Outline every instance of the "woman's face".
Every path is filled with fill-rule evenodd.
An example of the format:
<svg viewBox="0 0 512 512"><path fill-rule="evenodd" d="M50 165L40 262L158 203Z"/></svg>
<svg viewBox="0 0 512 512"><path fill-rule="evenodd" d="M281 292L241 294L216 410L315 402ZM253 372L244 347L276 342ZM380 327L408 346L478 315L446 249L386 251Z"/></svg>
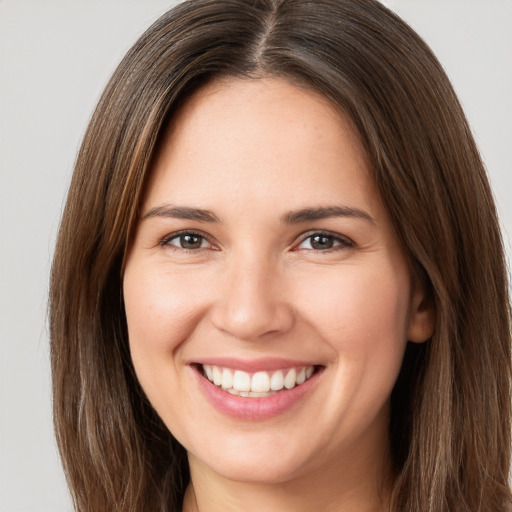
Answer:
<svg viewBox="0 0 512 512"><path fill-rule="evenodd" d="M128 256L123 282L131 354L138 379L157 413L189 453L192 470L200 468L237 481L283 482L329 468L349 467L354 476L383 460L387 442L390 394L400 368L406 340L422 341L430 335L430 312L425 308L421 289L412 284L409 268L373 184L361 145L351 124L322 97L277 79L233 80L210 84L191 97L167 130L147 188L140 221Z"/></svg>

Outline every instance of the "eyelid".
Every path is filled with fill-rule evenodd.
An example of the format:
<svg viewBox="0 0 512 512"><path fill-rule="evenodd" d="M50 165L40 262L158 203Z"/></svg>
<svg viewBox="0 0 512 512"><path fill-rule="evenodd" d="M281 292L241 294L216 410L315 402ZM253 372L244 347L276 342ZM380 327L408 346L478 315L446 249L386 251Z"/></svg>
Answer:
<svg viewBox="0 0 512 512"><path fill-rule="evenodd" d="M339 233L323 230L310 230L300 235L297 244L296 242L291 250L302 250L298 248L304 241L316 235L329 237L340 243L334 247L323 250L317 249L303 249L318 252L328 252L355 247L356 244L348 237ZM183 229L166 235L159 240L158 245L162 247L166 247L175 250L190 252L198 252L199 249L206 249L204 248L192 249L180 248L169 243L171 240L187 234L200 237L207 241L210 245L209 249L218 250L218 245L214 243L209 235L201 231L193 229Z"/></svg>
<svg viewBox="0 0 512 512"><path fill-rule="evenodd" d="M158 245L162 247L166 247L175 250L185 251L192 252L197 252L199 249L187 249L178 247L171 244L169 242L174 239L184 235L191 235L200 237L207 241L210 245L212 249L217 249L216 244L212 240L210 236L203 232L197 230L191 229L185 229L170 233L166 235L159 240ZM206 248L199 248L204 249Z"/></svg>
<svg viewBox="0 0 512 512"><path fill-rule="evenodd" d="M348 237L339 233L323 230L311 230L305 233L304 233L299 236L299 240L294 246L294 250L302 250L298 248L303 242L312 237L316 235L330 237L339 242L339 245L328 249L323 250L311 249L303 249L305 250L309 250L317 252L326 252L355 247L356 245L354 241Z"/></svg>

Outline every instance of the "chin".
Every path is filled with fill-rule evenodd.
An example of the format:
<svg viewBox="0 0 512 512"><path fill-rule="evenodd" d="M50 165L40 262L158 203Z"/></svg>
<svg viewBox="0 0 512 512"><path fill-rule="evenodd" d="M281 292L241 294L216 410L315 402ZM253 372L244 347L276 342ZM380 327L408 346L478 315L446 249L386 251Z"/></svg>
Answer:
<svg viewBox="0 0 512 512"><path fill-rule="evenodd" d="M196 457L189 453L189 457L193 458L195 462L224 478L233 481L254 484L281 484L300 476L302 468L311 466L309 458L302 448L294 449L291 443L284 440L264 442L255 442L249 447L240 448L239 443L230 443L226 445L219 443L205 452L203 457Z"/></svg>

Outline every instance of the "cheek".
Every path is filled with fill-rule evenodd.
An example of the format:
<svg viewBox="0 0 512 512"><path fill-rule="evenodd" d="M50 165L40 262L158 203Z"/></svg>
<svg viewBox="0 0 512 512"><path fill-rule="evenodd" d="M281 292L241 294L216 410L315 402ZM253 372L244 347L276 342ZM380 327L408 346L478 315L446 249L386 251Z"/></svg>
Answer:
<svg viewBox="0 0 512 512"><path fill-rule="evenodd" d="M407 334L410 294L410 285L407 273L400 269L378 267L374 269L354 266L338 272L334 271L322 276L317 275L315 281L295 291L295 296L302 296L303 314L323 330L328 338L335 340L352 340L358 346L384 339L404 340Z"/></svg>
<svg viewBox="0 0 512 512"><path fill-rule="evenodd" d="M204 302L204 291L194 279L186 278L177 273L170 273L166 267L154 262L150 263L135 261L127 265L123 281L123 290L128 330L130 353L137 378L148 399L169 429L176 432L180 431L178 418L188 417L191 400L182 400L177 398L187 396L188 390L180 377L183 364L181 356L183 343L194 329L199 321Z"/></svg>
<svg viewBox="0 0 512 512"><path fill-rule="evenodd" d="M324 294L323 301L318 294L316 305L319 319L323 312L324 318L322 335L336 355L334 386L338 391L326 398L327 407L334 411L338 411L340 417L347 417L347 424L358 425L354 431L364 431L367 425L372 425L379 413L387 403L399 373L407 340L407 329L409 313L409 300L410 286L407 272L384 271L360 272L355 268L353 273L346 273L337 280L331 280L330 292Z"/></svg>
<svg viewBox="0 0 512 512"><path fill-rule="evenodd" d="M165 390L179 388L175 370L179 362L179 351L184 339L197 321L197 305L201 302L190 282L182 283L177 276L171 276L161 268L149 265L127 265L123 283L123 290L131 358L139 381L150 400L157 409L160 402L166 403L169 399L165 396Z"/></svg>
<svg viewBox="0 0 512 512"><path fill-rule="evenodd" d="M373 396L376 401L383 401L391 391L400 368L406 344L409 318L409 305L410 283L407 271L401 268L396 269L392 265L384 269L380 266L373 268L354 267L338 273L333 273L309 288L309 293L304 298L303 315L330 347L338 370L336 378L341 389L351 389L355 396L360 390L368 400Z"/></svg>
<svg viewBox="0 0 512 512"><path fill-rule="evenodd" d="M124 277L123 288L125 305L130 341L130 345L141 345L164 351L173 351L179 344L189 330L188 326L194 323L198 315L198 307L203 301L201 290L193 286L188 278L185 283L178 275L170 275L162 269L146 268L142 266L133 268L128 266Z"/></svg>

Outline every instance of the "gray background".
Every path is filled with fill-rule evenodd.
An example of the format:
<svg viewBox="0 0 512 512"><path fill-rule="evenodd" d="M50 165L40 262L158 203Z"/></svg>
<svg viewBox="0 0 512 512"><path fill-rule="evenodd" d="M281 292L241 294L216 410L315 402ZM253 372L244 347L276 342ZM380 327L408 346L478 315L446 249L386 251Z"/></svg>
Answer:
<svg viewBox="0 0 512 512"><path fill-rule="evenodd" d="M77 148L91 112L107 79L124 53L149 24L176 2L158 0L0 0L0 512L55 512L71 510L52 432L48 341L46 317L47 280L57 227ZM386 2L418 31L434 49L450 76L461 99L487 166L497 199L509 253L512 228L512 27L512 0L392 0Z"/></svg>

